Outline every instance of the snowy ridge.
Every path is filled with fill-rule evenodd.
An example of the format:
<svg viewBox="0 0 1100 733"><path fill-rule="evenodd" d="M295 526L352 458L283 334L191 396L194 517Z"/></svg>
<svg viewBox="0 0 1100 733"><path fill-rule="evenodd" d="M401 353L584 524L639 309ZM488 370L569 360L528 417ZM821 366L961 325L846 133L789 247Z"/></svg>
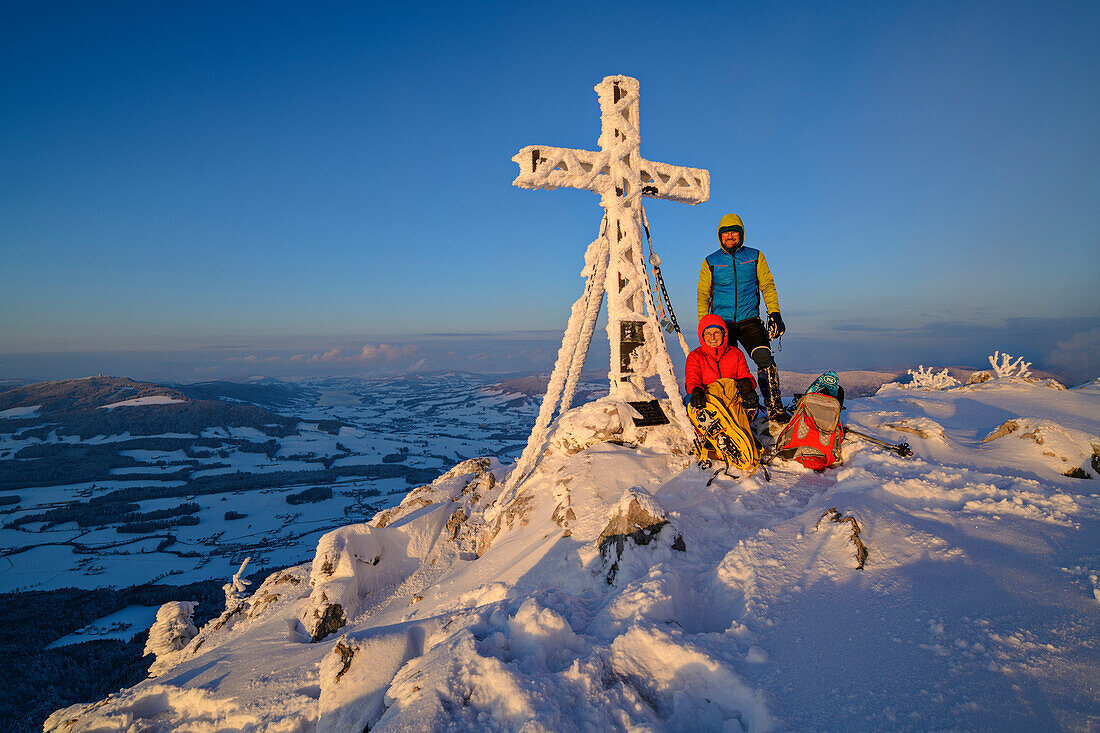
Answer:
<svg viewBox="0 0 1100 733"><path fill-rule="evenodd" d="M574 730L731 731L874 729L1095 729L1100 723L1094 688L1100 676L1100 486L1065 473L1093 474L1100 449L1100 393L1095 384L1069 391L1024 378L995 377L986 382L940 390L887 387L874 397L850 401L844 421L892 440L908 439L917 455L904 459L855 440L844 442L844 467L818 475L795 464L776 464L770 484L759 477L713 483L678 451L674 426L631 435L605 406L593 402L566 412L540 461L513 497L501 491L509 467L489 458L467 460L366 523L344 527L321 537L314 562L276 573L182 648L157 658L158 676L92 705L60 710L44 724L47 731L116 729L216 731ZM852 531L857 524L868 554L862 571Z"/></svg>

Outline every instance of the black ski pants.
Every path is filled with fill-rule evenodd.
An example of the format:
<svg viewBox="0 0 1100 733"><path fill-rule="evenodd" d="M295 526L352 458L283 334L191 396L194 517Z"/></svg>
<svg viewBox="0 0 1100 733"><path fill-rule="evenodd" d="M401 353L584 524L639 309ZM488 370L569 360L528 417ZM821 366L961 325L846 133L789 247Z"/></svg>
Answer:
<svg viewBox="0 0 1100 733"><path fill-rule="evenodd" d="M781 409L782 403L779 391L778 370L772 354L766 329L762 320L757 317L736 322L725 321L727 329L727 343L733 345L740 344L757 365L758 385L763 402L770 411ZM775 385L774 391L770 387L771 383Z"/></svg>
<svg viewBox="0 0 1100 733"><path fill-rule="evenodd" d="M759 369L775 366L766 329L762 320L758 317L736 322L725 321L727 332L727 342L732 345L740 344Z"/></svg>

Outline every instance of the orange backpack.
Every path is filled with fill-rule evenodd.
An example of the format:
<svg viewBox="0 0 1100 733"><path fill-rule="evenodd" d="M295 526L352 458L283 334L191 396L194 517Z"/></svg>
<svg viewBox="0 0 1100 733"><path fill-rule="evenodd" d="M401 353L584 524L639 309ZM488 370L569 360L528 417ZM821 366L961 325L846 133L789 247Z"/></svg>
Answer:
<svg viewBox="0 0 1100 733"><path fill-rule="evenodd" d="M839 400L829 395L816 393L807 393L799 400L791 420L782 432L776 442L776 455L787 460L795 460L816 471L821 471L841 462L840 444L844 436L844 429L839 420L841 405Z"/></svg>

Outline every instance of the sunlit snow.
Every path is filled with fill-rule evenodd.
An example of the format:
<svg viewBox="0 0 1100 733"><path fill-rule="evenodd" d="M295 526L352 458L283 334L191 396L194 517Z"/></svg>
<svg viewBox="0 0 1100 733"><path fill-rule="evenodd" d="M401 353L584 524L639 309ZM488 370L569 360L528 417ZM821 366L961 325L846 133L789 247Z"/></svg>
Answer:
<svg viewBox="0 0 1100 733"><path fill-rule="evenodd" d="M716 480L669 450L668 426L630 432L596 402L573 409L518 492L501 493L510 467L492 458L468 460L371 519L324 535L314 561L272 574L244 601L236 600L182 649L157 658L157 676L91 707L75 706L50 717L46 730L118 729L140 719L143 729L234 730L659 730L688 731L1010 729L1089 729L1096 726L1100 625L1100 500L1094 455L1100 452L1100 386L1066 389L1040 380L1004 377L946 389L886 387L873 397L851 400L843 421L893 441L908 440L916 455L905 459L854 439L846 442L841 468L817 474L794 464L775 464L771 479ZM818 521L833 508L858 520L869 553L864 570L857 569L849 525Z"/></svg>

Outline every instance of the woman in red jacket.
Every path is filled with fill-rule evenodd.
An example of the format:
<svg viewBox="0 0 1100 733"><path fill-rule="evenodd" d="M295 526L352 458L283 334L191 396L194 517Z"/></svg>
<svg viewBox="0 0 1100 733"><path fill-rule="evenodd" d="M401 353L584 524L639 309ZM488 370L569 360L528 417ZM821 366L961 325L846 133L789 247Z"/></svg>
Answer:
<svg viewBox="0 0 1100 733"><path fill-rule="evenodd" d="M727 343L726 324L722 317L715 314L709 314L700 319L698 329L701 345L688 355L685 370L686 374L685 385L693 407L700 409L706 405L706 385L721 378L735 378L744 408L751 418L754 409L759 408L759 400L755 390L756 384L747 366L746 360L740 349Z"/></svg>

